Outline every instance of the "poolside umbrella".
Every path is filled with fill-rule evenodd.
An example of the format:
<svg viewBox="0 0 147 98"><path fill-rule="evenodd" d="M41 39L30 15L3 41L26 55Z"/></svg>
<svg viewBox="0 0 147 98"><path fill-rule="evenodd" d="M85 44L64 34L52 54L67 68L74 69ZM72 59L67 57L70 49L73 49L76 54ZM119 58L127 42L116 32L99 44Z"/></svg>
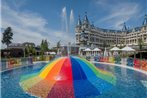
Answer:
<svg viewBox="0 0 147 98"><path fill-rule="evenodd" d="M85 54L89 56L91 51L91 49L90 48L86 48L84 51L87 53Z"/></svg>
<svg viewBox="0 0 147 98"><path fill-rule="evenodd" d="M117 47L113 47L113 48L109 50L111 51L117 51L121 50Z"/></svg>
<svg viewBox="0 0 147 98"><path fill-rule="evenodd" d="M102 51L98 48L96 48L92 51Z"/></svg>
<svg viewBox="0 0 147 98"><path fill-rule="evenodd" d="M91 51L91 49L89 48L87 48L83 51Z"/></svg>
<svg viewBox="0 0 147 98"><path fill-rule="evenodd" d="M120 50L124 51L129 52L134 52L136 50L128 46L125 47Z"/></svg>
<svg viewBox="0 0 147 98"><path fill-rule="evenodd" d="M110 51L114 51L113 55L116 56L114 55L118 55L118 51L119 51L121 50L117 47L112 47L114 48L110 49Z"/></svg>
<svg viewBox="0 0 147 98"><path fill-rule="evenodd" d="M115 84L116 80L115 76L111 73L107 71L100 69L97 68L92 64L86 60L81 58L75 57L60 57L62 58L57 58L57 59L53 61L48 64L38 72L26 75L21 77L20 84L20 85L24 91L32 95L34 95L43 98L70 98L77 97L81 98L90 97L96 97L111 89Z"/></svg>
<svg viewBox="0 0 147 98"><path fill-rule="evenodd" d="M51 55L55 55L57 53L53 52L50 52Z"/></svg>
<svg viewBox="0 0 147 98"><path fill-rule="evenodd" d="M135 52L135 49L132 48L128 46L125 47L120 50L127 52ZM135 55L134 53L134 57L135 59ZM127 53L127 55L128 55L128 54Z"/></svg>
<svg viewBox="0 0 147 98"><path fill-rule="evenodd" d="M102 51L98 48L95 48L93 49L94 55L98 53L96 52L98 52Z"/></svg>

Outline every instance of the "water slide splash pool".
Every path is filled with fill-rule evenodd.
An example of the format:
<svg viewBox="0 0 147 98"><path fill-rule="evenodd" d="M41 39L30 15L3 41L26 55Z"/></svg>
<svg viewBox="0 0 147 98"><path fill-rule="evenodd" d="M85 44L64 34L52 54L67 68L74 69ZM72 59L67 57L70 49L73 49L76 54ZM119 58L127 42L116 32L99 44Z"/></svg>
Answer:
<svg viewBox="0 0 147 98"><path fill-rule="evenodd" d="M32 73L21 77L20 84L20 85L24 91L32 95L37 96L43 98L72 98L77 97L81 98L90 97L96 97L110 90L116 84L116 80L115 76L111 73L107 71L96 68L95 66L88 61L84 59L77 57L69 56L71 57L62 57L57 59L53 61L48 64L38 72L36 73Z"/></svg>

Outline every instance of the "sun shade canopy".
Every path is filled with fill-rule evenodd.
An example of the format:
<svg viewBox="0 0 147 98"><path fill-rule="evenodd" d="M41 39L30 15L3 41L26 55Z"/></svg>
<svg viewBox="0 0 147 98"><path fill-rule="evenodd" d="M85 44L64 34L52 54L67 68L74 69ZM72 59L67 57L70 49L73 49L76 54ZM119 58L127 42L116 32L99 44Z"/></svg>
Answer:
<svg viewBox="0 0 147 98"><path fill-rule="evenodd" d="M102 51L98 48L96 48L92 51Z"/></svg>
<svg viewBox="0 0 147 98"><path fill-rule="evenodd" d="M121 50L117 47L113 47L113 48L109 50L111 51L117 51Z"/></svg>
<svg viewBox="0 0 147 98"><path fill-rule="evenodd" d="M91 51L91 49L89 48L87 48L83 51Z"/></svg>
<svg viewBox="0 0 147 98"><path fill-rule="evenodd" d="M121 49L123 51L134 51L136 50L130 47L127 46Z"/></svg>

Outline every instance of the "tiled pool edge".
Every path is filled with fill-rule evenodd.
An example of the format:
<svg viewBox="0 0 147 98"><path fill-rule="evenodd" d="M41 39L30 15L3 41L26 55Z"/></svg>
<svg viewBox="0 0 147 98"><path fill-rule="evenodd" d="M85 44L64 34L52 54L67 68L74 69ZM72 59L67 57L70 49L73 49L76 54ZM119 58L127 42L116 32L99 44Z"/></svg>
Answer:
<svg viewBox="0 0 147 98"><path fill-rule="evenodd" d="M0 70L0 73L4 73L3 72L15 69L21 68L27 66L25 67L29 66L32 66L33 64L42 63L48 63L50 61L35 61L37 62L32 62L34 63L29 65L20 66L12 68L5 70L1 71L3 70Z"/></svg>
<svg viewBox="0 0 147 98"><path fill-rule="evenodd" d="M130 67L125 65L119 64L114 64L110 63L102 62L90 61L93 63L106 64L116 66L127 68L133 70L143 73L147 75L147 72L136 68ZM23 67L28 66L32 66L34 64L46 62L44 63L48 63L50 61L35 61L37 62L32 62L34 63L30 65L26 65L13 68L6 70L0 71L0 73L11 70Z"/></svg>
<svg viewBox="0 0 147 98"><path fill-rule="evenodd" d="M146 71L135 68L129 66L118 64L114 64L110 63L102 62L90 61L93 63L105 64L110 65L122 67L126 68L140 72L147 75L147 72Z"/></svg>

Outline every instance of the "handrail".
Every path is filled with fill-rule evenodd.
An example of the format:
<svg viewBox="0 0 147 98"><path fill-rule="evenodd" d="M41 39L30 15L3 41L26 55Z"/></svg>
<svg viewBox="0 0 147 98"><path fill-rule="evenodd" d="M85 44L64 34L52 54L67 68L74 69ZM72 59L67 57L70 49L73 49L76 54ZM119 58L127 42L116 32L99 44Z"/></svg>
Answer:
<svg viewBox="0 0 147 98"><path fill-rule="evenodd" d="M49 61L53 59L55 57L48 56L44 56L42 57L29 57L15 58L1 59L1 63L0 68L1 71L6 70L12 69L17 67L24 66L32 65L34 63L32 62L41 61Z"/></svg>

